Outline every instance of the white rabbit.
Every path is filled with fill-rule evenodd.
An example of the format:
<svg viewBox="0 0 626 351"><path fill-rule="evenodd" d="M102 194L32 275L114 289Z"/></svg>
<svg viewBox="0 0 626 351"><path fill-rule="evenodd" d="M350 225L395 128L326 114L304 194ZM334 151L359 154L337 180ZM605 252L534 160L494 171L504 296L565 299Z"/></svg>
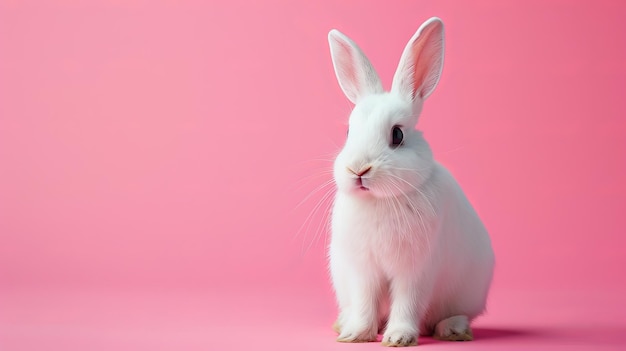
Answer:
<svg viewBox="0 0 626 351"><path fill-rule="evenodd" d="M431 18L423 24L407 44L394 77L390 93L384 91L380 79L369 61L355 43L337 30L330 31L329 40L331 55L337 79L344 93L355 106L349 118L349 132L345 145L335 160L333 173L337 188L332 214L332 236L329 251L330 270L340 312L334 326L340 342L362 342L375 341L379 331L384 331L382 343L387 346L403 346L416 345L418 336L434 334L435 338L447 340L472 340L470 322L484 311L493 273L494 257L489 236L481 221L452 175L434 159L430 148L420 132L414 129L424 101L435 89L442 71L444 51L444 26L439 18Z"/></svg>

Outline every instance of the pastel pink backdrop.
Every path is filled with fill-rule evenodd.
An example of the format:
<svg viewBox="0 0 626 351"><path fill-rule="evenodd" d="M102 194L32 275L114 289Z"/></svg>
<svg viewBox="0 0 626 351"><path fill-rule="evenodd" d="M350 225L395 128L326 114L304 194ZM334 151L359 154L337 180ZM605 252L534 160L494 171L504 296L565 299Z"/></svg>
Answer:
<svg viewBox="0 0 626 351"><path fill-rule="evenodd" d="M467 349L620 349L626 341L625 281L626 119L626 4L616 1L419 1L271 1L261 2L237 0L228 2L116 1L0 2L0 350L194 349L360 350L379 348L379 344L349 345L335 343L330 326L336 312L325 269L324 190L316 192L298 207L299 202L329 178L330 159L342 144L350 105L335 81L326 41L327 31L336 27L352 37L365 51L388 86L403 47L419 25L431 15L443 18L447 32L445 69L439 87L426 104L420 123L439 160L452 170L489 228L497 256L497 269L487 314L476 322L476 341L465 344L440 343L423 337L421 347Z"/></svg>

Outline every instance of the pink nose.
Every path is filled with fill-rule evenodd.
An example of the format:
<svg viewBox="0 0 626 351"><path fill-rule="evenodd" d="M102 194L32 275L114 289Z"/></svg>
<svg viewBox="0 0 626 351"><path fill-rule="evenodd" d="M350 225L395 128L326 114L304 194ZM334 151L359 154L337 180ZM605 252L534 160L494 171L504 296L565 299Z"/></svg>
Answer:
<svg viewBox="0 0 626 351"><path fill-rule="evenodd" d="M356 172L354 171L350 168L348 168L349 171L359 177L363 176L371 170L371 166L368 166L367 168L360 170L362 171Z"/></svg>

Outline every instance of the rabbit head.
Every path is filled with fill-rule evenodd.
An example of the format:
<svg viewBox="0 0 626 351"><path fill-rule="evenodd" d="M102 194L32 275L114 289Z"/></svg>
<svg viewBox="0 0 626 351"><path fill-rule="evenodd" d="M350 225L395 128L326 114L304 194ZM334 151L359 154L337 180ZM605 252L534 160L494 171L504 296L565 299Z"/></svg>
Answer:
<svg viewBox="0 0 626 351"><path fill-rule="evenodd" d="M368 59L352 40L337 30L332 30L328 35L333 66L340 86L347 98L355 105L350 115L348 135L344 146L334 162L334 177L339 191L365 197L382 198L415 192L430 175L434 162L431 150L420 131L415 129L424 101L435 89L442 71L444 52L444 28L440 18L431 18L422 25L410 40L405 48L393 79L391 91L385 92L381 80Z"/></svg>

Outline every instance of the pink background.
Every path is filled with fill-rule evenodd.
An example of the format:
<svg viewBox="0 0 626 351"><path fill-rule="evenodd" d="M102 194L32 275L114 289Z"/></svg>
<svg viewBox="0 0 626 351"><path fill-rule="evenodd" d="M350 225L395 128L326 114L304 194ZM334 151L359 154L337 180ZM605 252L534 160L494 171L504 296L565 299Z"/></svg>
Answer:
<svg viewBox="0 0 626 351"><path fill-rule="evenodd" d="M388 86L403 47L420 24L430 16L441 16L447 27L447 55L441 83L427 103L420 124L440 161L452 170L489 228L497 256L497 269L487 314L476 322L476 341L462 344L420 339L423 349L503 350L552 348L601 350L620 349L626 342L625 274L626 220L626 5L619 1L309 1L228 1L219 2L123 1L0 2L0 350L224 350L231 349L314 350L380 350L379 344L349 345L336 343L330 326L336 311L325 268L324 189L297 205L329 177L330 160L343 141L350 105L335 81L325 36L331 28L339 28L361 45Z"/></svg>

